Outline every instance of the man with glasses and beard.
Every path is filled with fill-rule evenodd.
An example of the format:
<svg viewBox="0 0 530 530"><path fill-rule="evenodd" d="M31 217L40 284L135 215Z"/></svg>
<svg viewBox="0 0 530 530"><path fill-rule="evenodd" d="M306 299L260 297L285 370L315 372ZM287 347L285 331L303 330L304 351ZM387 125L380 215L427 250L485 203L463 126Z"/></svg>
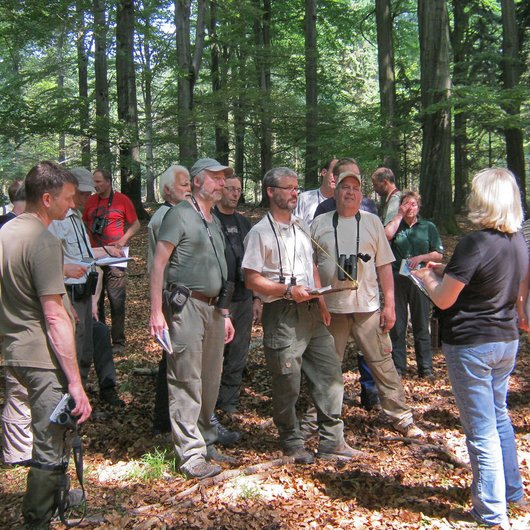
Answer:
<svg viewBox="0 0 530 530"><path fill-rule="evenodd" d="M227 275L224 238L220 224L211 211L214 204L220 200L226 177L233 175L233 170L212 159L199 159L191 169L192 195L190 201L183 201L169 210L162 221L152 266L150 287L151 305L150 329L153 336L163 337L168 331L173 352L168 355L167 373L171 429L176 452L180 462L180 468L188 477L201 479L218 474L222 469L211 461L235 463L235 458L217 452L213 444L217 441L217 428L211 421L218 393L223 361L223 346L233 339L234 330L228 309L215 306L220 304L218 298L225 290ZM167 286L163 303L164 272L167 266Z"/></svg>

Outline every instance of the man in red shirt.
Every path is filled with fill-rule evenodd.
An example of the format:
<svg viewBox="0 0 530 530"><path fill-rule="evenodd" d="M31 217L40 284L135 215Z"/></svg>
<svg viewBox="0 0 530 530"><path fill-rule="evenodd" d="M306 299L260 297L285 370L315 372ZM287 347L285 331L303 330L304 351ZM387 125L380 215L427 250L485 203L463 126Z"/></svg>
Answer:
<svg viewBox="0 0 530 530"><path fill-rule="evenodd" d="M130 238L139 230L140 226L134 206L128 196L112 189L112 178L109 171L98 169L93 174L93 180L96 194L88 198L83 214L83 221L86 223L92 247L115 246L119 248L127 246ZM105 290L109 299L112 320L111 333L113 345L113 351L117 353L123 349L125 342L125 332L126 269L113 266L104 266L103 271L103 277L104 287L98 305L99 320L105 322L104 304Z"/></svg>

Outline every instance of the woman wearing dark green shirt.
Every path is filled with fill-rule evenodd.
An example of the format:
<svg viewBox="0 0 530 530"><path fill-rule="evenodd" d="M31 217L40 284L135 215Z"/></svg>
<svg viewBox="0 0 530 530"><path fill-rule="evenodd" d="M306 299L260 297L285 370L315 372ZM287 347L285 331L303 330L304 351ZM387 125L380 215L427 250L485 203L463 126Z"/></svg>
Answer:
<svg viewBox="0 0 530 530"><path fill-rule="evenodd" d="M433 377L432 352L429 327L430 301L409 278L399 274L399 269L403 260L407 260L409 268L413 270L430 261L437 262L441 261L443 256L443 246L435 225L431 222L420 218L418 214L421 204L421 196L413 191L404 191L401 196L398 214L384 227L387 238L391 240L391 246L396 260L393 265L395 293L396 323L390 332L393 349L393 358L397 371L403 375L406 371L407 364L406 355L406 339L409 308L414 338L414 345L419 377Z"/></svg>

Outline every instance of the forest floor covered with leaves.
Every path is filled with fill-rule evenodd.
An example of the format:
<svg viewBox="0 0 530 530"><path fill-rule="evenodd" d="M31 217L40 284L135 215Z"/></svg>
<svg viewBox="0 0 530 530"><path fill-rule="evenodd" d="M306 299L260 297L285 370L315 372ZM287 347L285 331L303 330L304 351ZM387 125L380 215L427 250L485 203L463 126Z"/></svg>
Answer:
<svg viewBox="0 0 530 530"><path fill-rule="evenodd" d="M353 343L346 358L344 368L346 394L356 396L342 407L346 439L351 446L364 452L363 457L344 464L316 460L312 466L296 465L282 456L271 414L270 378L265 366L261 343L261 328L254 329L241 399L241 411L231 425L245 434L237 447L223 450L239 460L238 466L225 465L222 475L201 482L185 479L177 470L169 435L153 435L151 426L155 387L155 374L161 351L150 337L148 328L149 308L148 279L146 272L147 225L143 222L141 233L132 241L131 255L135 257L129 268L127 331L128 342L124 352L115 358L120 393L126 404L126 408L110 410L104 407L93 393L94 417L82 428L88 513L82 525L87 528L112 529L306 529L443 529L464 527L457 521L470 507L470 473L464 439L442 355L438 352L434 357L435 381L417 378L413 352L409 353L409 371L403 383L417 423L428 435L424 440L409 440L398 435L381 412L368 412L359 407L359 387ZM520 465L527 492L530 496L530 368L528 339L522 336L519 358L510 384L509 403L518 442ZM2 466L0 470L0 528L16 528L21 524L20 509L27 469ZM530 529L530 515L512 512L511 520L515 530ZM451 253L457 238L443 238L447 249ZM308 403L305 392L300 402L300 410L304 411ZM308 446L316 449L317 439L311 439ZM98 389L92 373L92 388Z"/></svg>

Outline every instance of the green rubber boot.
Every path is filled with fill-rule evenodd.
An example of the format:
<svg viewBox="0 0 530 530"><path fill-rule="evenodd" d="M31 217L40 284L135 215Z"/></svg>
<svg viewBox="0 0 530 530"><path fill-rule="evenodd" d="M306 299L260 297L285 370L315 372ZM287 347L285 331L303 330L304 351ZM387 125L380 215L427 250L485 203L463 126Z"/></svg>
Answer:
<svg viewBox="0 0 530 530"><path fill-rule="evenodd" d="M51 519L56 508L56 497L61 478L65 473L61 470L45 470L31 467L28 474L26 492L23 499L22 506L22 512L24 519L24 529L48 529Z"/></svg>

